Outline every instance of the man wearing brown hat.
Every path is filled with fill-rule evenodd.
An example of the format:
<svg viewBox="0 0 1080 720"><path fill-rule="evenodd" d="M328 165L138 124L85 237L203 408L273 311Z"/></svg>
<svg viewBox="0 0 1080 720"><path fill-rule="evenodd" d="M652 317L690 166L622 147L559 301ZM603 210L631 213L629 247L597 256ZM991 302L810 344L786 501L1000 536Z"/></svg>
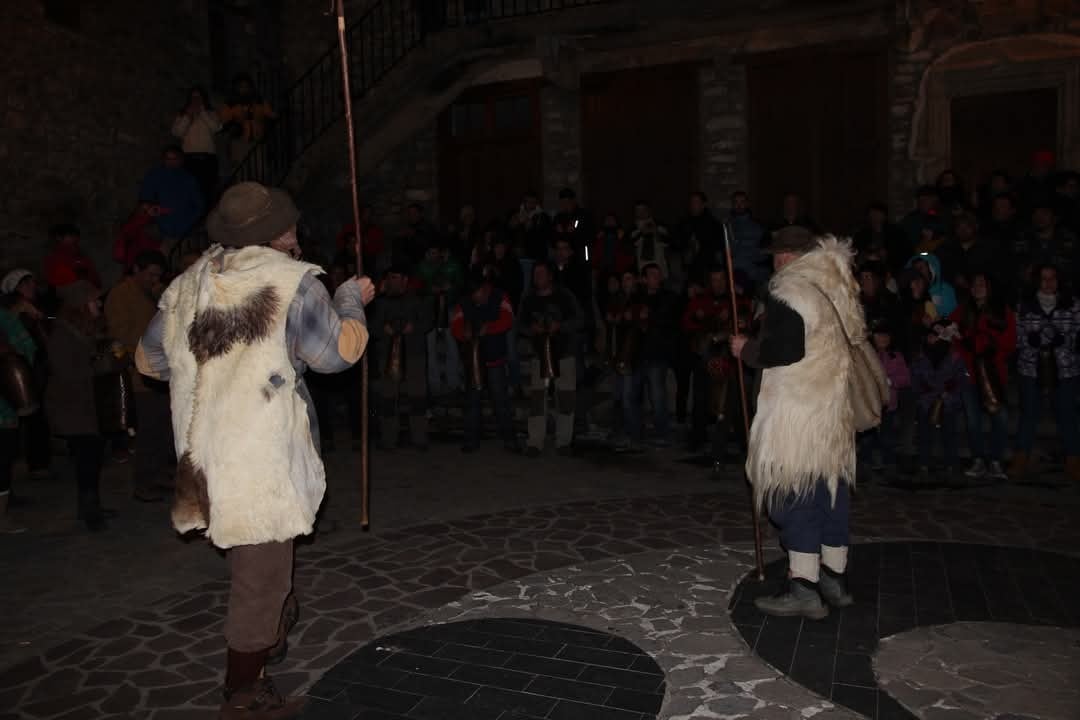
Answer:
<svg viewBox="0 0 1080 720"><path fill-rule="evenodd" d="M302 377L306 369L334 373L348 368L362 356L368 340L364 307L375 295L370 280L361 277L340 285L332 302L313 265L300 262L295 228L299 213L286 193L246 181L230 188L207 218L207 229L215 245L169 286L137 352L137 364L143 374L169 381L178 465L172 521L178 532L202 531L217 548L228 549L232 579L225 628L228 649L225 695L219 718L265 720L295 717L304 701L281 696L263 670L284 657L287 633L296 620L298 607L292 592L293 538L310 533L325 490L325 473L318 451L317 416Z"/></svg>
<svg viewBox="0 0 1080 720"><path fill-rule="evenodd" d="M775 232L766 251L772 255L776 272L769 283L761 332L751 340L741 334L731 338L732 353L749 366L763 369L745 468L754 489L756 508L766 505L771 519L780 529L780 542L788 553L790 582L778 596L757 598L756 605L765 614L823 619L829 612L823 600L836 608L852 604L845 582L848 541L848 491L855 478L855 432L849 385L851 358L847 338L865 337L865 323L853 274L851 245L832 236L816 237L804 227L789 226Z"/></svg>

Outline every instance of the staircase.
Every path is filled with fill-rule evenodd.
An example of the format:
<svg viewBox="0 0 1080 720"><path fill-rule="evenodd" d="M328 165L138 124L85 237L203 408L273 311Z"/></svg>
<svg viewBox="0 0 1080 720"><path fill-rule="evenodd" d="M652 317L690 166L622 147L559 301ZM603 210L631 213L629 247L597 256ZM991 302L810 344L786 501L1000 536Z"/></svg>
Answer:
<svg viewBox="0 0 1080 720"><path fill-rule="evenodd" d="M440 36L453 29L479 30L498 21L522 18L563 10L601 4L609 0L377 0L346 29L349 54L350 89L354 102L372 93L394 69L424 48L438 45ZM275 108L279 116L231 174L226 184L251 180L273 186L282 185L303 154L344 117L340 56L337 41L281 94ZM448 64L457 58L446 58Z"/></svg>

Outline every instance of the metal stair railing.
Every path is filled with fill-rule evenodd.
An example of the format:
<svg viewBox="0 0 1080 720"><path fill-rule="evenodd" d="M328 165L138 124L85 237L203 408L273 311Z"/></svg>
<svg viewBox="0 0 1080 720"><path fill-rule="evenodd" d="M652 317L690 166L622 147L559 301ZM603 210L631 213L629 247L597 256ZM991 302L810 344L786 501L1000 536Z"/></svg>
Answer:
<svg viewBox="0 0 1080 720"><path fill-rule="evenodd" d="M378 0L347 28L351 89L354 100L363 97L428 37L446 29L477 26L492 22L600 4L609 0ZM278 185L283 182L298 159L344 116L338 48L335 42L279 96L276 119L268 124L263 135L229 175L226 185L241 181L252 180L268 185Z"/></svg>

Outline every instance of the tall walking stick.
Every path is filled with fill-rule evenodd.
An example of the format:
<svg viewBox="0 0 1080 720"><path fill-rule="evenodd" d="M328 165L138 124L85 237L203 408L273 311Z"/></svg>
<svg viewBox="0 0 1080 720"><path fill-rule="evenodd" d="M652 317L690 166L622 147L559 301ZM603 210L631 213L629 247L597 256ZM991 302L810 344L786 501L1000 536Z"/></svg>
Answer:
<svg viewBox="0 0 1080 720"><path fill-rule="evenodd" d="M351 201L356 241L356 264L358 277L363 277L363 264L361 226L358 198L357 159L352 109L351 85L349 75L349 58L346 37L346 25L344 15L344 0L336 0L337 30L341 63L346 132L348 143L349 164L351 185ZM370 527L370 492L368 427L369 423L368 410L369 384L368 356L365 350L361 360L361 529L367 531Z"/></svg>
<svg viewBox="0 0 1080 720"><path fill-rule="evenodd" d="M739 326L738 309L730 237L730 229L725 221L723 228L726 262L731 300L731 311L734 333L739 335ZM751 500L756 564L759 581L764 580L764 568L760 516L751 485ZM737 359L738 380L745 437L748 446L750 435L750 424L743 363L740 355Z"/></svg>

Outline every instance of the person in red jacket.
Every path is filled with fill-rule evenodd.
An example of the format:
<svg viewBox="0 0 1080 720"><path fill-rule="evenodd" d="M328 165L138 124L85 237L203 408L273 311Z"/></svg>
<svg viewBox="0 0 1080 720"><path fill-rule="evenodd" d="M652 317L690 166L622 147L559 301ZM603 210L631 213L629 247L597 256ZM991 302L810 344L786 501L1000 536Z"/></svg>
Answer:
<svg viewBox="0 0 1080 720"><path fill-rule="evenodd" d="M503 291L493 287L479 268L470 274L466 292L451 312L449 330L457 342L463 345L462 356L468 368L475 357L482 367L477 371L491 395L499 432L505 450L515 453L519 451L510 404L508 382L508 334L514 326L514 313L507 296ZM466 382L467 394L465 409L465 441L461 452L471 453L478 449L480 434L480 404L483 387L476 387L471 374ZM471 350L474 340L478 343L476 355Z"/></svg>
<svg viewBox="0 0 1080 720"><path fill-rule="evenodd" d="M711 453L715 464L722 463L725 456L729 431L734 431L741 446L745 444L737 382L737 364L726 348L732 329L731 299L726 268L714 267L708 273L708 288L692 297L684 312L681 323L682 330L689 337L694 358L692 381L694 395L689 445L692 452L698 450L707 439L709 423L716 421ZM749 302L739 297L738 313L741 329L745 329L752 308Z"/></svg>
<svg viewBox="0 0 1080 720"><path fill-rule="evenodd" d="M62 224L53 227L49 232L54 245L53 251L45 258L43 265L45 281L54 288L66 286L81 280L85 280L95 287L101 287L101 279L91 259L80 250L81 232L77 226L70 224Z"/></svg>
<svg viewBox="0 0 1080 720"><path fill-rule="evenodd" d="M114 242L113 257L124 269L126 275L134 264L136 257L145 252L160 252L162 243L155 224L155 219L159 212L158 206L148 202L141 202L120 230Z"/></svg>
<svg viewBox="0 0 1080 720"><path fill-rule="evenodd" d="M1017 341L1015 314L994 291L990 278L985 273L977 272L970 277L969 296L948 318L955 328L953 348L965 363L971 382L965 384L962 395L972 462L964 473L971 478L989 477L996 480L1004 480L1007 476L1002 465L1003 456L1007 443L1008 422L1006 404L1006 385L1008 377L1008 359L1015 350ZM988 417L991 429L988 444L984 443L983 422Z"/></svg>

